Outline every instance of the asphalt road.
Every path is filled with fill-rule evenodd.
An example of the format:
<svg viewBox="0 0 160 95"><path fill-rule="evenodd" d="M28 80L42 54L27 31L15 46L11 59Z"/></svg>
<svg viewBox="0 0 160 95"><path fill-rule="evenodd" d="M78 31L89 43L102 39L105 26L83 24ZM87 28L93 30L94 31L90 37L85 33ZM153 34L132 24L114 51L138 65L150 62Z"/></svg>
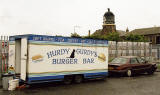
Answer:
<svg viewBox="0 0 160 95"><path fill-rule="evenodd" d="M55 83L43 84L33 85L30 87L22 90L10 91L3 91L1 87L0 90L0 95L160 95L160 72L157 72L153 75L146 75L146 74L134 76L135 77L111 77L109 78L105 81L90 81L84 82L80 84L63 85L62 83Z"/></svg>

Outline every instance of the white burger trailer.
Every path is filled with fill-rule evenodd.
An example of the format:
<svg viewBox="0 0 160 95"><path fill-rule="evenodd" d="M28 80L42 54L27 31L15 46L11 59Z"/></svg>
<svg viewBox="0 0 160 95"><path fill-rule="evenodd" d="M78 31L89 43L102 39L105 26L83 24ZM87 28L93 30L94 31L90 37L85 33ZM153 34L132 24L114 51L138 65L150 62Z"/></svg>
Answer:
<svg viewBox="0 0 160 95"><path fill-rule="evenodd" d="M67 84L71 83L72 79L73 80L78 83L79 83L84 79L104 79L107 77L108 73L108 41L106 40L83 39L82 38L60 37L55 36L37 35L33 35L29 34L31 35L26 35L10 36L9 59L9 68L14 69L16 77L17 77L21 80L19 81L30 84L34 83L38 83L56 81L63 81Z"/></svg>

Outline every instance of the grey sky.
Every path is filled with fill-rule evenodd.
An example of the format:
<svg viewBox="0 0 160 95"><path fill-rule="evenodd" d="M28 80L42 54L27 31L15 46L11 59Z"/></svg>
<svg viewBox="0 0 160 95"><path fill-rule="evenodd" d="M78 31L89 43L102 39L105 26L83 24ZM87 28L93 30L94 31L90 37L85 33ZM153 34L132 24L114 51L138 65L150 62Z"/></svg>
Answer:
<svg viewBox="0 0 160 95"><path fill-rule="evenodd" d="M102 27L103 17L104 14L107 10L107 8L110 8L113 13L115 14L116 22L116 26L118 30L126 30L127 26L131 30L135 29L136 28L143 28L147 27L160 26L160 1L158 0L0 0L0 35L4 35L27 34L40 34L57 35L70 36L70 34L74 32L74 25L75 26L81 26L76 28L75 27L75 31L79 34L82 35L86 35L88 34L88 30L92 30L91 31L92 34L95 30L103 28Z"/></svg>

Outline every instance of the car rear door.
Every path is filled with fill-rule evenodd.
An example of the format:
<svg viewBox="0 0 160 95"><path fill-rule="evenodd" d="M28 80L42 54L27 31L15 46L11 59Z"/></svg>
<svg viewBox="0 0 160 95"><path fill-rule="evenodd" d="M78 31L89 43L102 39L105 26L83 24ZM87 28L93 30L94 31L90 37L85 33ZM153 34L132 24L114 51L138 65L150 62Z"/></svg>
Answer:
<svg viewBox="0 0 160 95"><path fill-rule="evenodd" d="M142 70L139 70L143 73L147 71L151 66L150 64L146 63L145 62L145 61L140 58L137 58L140 64L140 69Z"/></svg>

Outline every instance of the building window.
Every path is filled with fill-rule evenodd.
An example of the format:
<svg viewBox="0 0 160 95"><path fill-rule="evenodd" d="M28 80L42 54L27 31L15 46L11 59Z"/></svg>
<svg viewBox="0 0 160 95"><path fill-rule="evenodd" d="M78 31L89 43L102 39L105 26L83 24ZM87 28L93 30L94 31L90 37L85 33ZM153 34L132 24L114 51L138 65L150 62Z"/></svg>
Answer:
<svg viewBox="0 0 160 95"><path fill-rule="evenodd" d="M160 44L160 36L157 36L156 39L156 44Z"/></svg>
<svg viewBox="0 0 160 95"><path fill-rule="evenodd" d="M150 36L150 42L152 42L152 36Z"/></svg>

